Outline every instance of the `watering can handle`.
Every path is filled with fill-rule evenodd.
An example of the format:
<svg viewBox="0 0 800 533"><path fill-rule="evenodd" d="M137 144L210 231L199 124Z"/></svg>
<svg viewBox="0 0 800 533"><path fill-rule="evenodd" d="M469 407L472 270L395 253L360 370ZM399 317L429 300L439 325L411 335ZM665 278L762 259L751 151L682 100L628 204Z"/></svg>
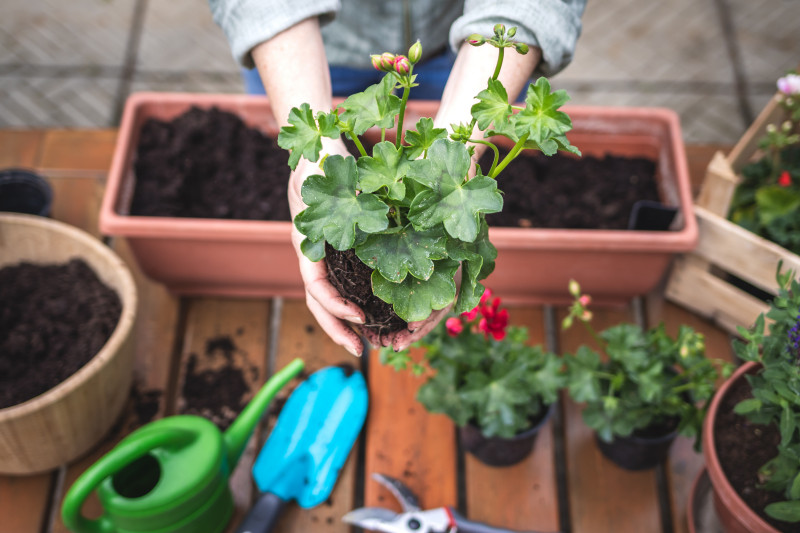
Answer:
<svg viewBox="0 0 800 533"><path fill-rule="evenodd" d="M86 470L75 482L66 495L62 508L62 519L67 528L74 533L116 533L117 529L106 514L95 520L88 519L81 514L81 507L93 490L104 480L132 462L142 457L153 449L170 445L178 445L191 440L196 437L191 433L179 428L162 427L155 430L127 441L120 442L117 446Z"/></svg>

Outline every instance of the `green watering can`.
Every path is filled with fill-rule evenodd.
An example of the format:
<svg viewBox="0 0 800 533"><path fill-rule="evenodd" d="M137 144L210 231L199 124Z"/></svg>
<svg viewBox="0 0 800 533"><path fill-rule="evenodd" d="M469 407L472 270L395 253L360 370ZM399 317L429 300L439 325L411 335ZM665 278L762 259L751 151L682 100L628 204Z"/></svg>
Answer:
<svg viewBox="0 0 800 533"><path fill-rule="evenodd" d="M224 531L231 517L234 508L228 479L264 411L277 392L303 369L305 363L297 358L269 379L224 434L210 420L194 415L171 416L148 424L133 432L80 476L66 494L62 508L62 517L67 528L76 533L212 533ZM104 512L98 519L89 519L82 515L81 508L87 498L95 488Z"/></svg>

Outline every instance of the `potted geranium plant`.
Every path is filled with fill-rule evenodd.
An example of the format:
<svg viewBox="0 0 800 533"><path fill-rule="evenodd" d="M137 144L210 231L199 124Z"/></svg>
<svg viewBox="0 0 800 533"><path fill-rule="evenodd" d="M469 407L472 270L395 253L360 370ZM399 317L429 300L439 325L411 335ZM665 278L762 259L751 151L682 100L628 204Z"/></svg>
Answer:
<svg viewBox="0 0 800 533"><path fill-rule="evenodd" d="M568 392L575 401L586 403L582 415L584 422L595 431L596 441L602 453L621 467L632 470L640 470L655 467L664 460L671 444L678 434L696 438L697 447L706 410L714 392L716 381L720 374L729 372L728 364L706 358L703 335L682 324L676 337L669 336L662 324L646 330L636 324L622 323L598 332L591 325L592 313L588 308L592 297L581 293L580 285L572 280L569 289L575 299L562 323L566 330L576 321L581 322L597 344L597 349L582 344L573 354L564 355L569 377Z"/></svg>
<svg viewBox="0 0 800 533"><path fill-rule="evenodd" d="M425 349L424 363L413 363L408 351L396 352L385 348L381 353L382 361L399 369L410 367L417 374L433 372L419 389L417 398L429 412L446 414L458 426L462 444L466 450L485 463L494 466L506 466L522 460L531 452L540 429L547 421L566 379L561 358L541 346L529 344L527 328L509 325L508 310L501 307L501 301L487 289L474 309L448 318L414 346Z"/></svg>
<svg viewBox="0 0 800 533"><path fill-rule="evenodd" d="M421 118L409 132L404 129L407 98L415 85L414 65L421 59L421 44L413 44L407 56L387 54L372 56L374 67L387 73L381 82L351 96L332 110L313 110L306 104L293 109L278 138L279 145L291 151L289 164L293 169L302 157L314 162L320 158L321 138L344 136L355 144L359 157L328 156L322 164L323 174L311 176L302 185L302 196L307 208L295 216L295 225L305 238L300 248L310 260L331 262L331 256L345 256L346 260L366 264L365 277L345 281L328 273L332 283L348 298L350 285L371 286L374 295L387 304L401 320L393 322L390 330L405 327L405 322L422 320L455 302L456 313L471 311L478 303L484 288L479 282L492 272L497 251L490 241L485 215L502 210L503 200L494 178L524 149L536 149L551 155L562 149L579 155L564 135L571 129L570 117L558 109L569 99L564 91L553 91L544 77L529 86L524 106L512 106L499 77L506 47L526 54L528 45L512 41L516 29L497 24L492 37L473 35L467 40L473 45L489 44L498 48L497 66L485 89L477 95L470 124L453 125L453 132L434 127L432 118ZM466 143L486 144L495 154L492 165L470 177L471 148ZM501 161L491 135L507 138L514 146ZM379 137L370 154L364 146L364 134L377 130ZM369 316L364 328L386 327ZM462 276L459 289L454 278L460 267ZM386 140L388 132L396 126L393 140Z"/></svg>
<svg viewBox="0 0 800 533"><path fill-rule="evenodd" d="M779 265L777 276L779 294L771 301L769 311L760 315L751 328L738 328L742 338L734 341L734 352L745 362L721 388L710 407L703 434L703 451L714 492L714 501L717 514L727 531L769 532L776 531L796 531L800 522L800 432L800 365L800 284L792 271L782 272Z"/></svg>

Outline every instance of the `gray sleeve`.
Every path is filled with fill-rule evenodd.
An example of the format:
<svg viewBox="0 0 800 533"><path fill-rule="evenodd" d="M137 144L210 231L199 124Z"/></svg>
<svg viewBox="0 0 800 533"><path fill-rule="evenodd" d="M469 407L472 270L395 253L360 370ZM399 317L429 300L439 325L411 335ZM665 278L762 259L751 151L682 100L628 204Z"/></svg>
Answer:
<svg viewBox="0 0 800 533"><path fill-rule="evenodd" d="M222 28L228 40L234 58L243 66L253 68L253 62L249 54L255 46L271 38L282 31L310 17L319 16L322 23L331 20L340 7L340 0L208 0L214 21Z"/></svg>
<svg viewBox="0 0 800 533"><path fill-rule="evenodd" d="M552 76L567 66L572 59L576 43L581 31L581 19L587 0L466 0L463 15L456 20L451 27L449 37L451 47L456 51L469 34L477 33L489 36L493 35L493 26L498 23L503 23L507 27L517 26L516 40L542 49L542 60L535 75Z"/></svg>

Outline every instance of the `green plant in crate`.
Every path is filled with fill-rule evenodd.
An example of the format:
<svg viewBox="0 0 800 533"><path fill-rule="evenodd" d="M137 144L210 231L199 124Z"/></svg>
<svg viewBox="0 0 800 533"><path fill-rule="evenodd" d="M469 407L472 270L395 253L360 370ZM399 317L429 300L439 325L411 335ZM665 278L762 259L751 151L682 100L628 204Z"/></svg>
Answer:
<svg viewBox="0 0 800 533"><path fill-rule="evenodd" d="M765 135L758 144L765 154L759 159L742 167L742 181L737 188L732 199L729 217L732 221L761 236L795 253L800 253L800 75L793 73L778 80L780 106L785 110L786 120L779 125L769 124Z"/></svg>

